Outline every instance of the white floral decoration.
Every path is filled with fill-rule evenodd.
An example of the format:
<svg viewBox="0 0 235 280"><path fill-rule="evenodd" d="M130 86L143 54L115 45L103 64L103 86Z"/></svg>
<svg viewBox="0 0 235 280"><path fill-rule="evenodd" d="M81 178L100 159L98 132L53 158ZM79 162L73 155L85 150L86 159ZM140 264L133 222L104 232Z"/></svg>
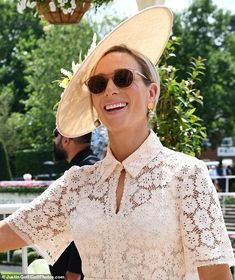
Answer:
<svg viewBox="0 0 235 280"><path fill-rule="evenodd" d="M48 4L49 9L51 12L55 12L57 8L61 10L64 14L70 14L72 15L77 7L77 3L81 4L82 2L78 0L51 0L49 3L45 1L35 0L17 0L17 10L19 13L23 13L23 11L27 8L35 8L36 4L39 3L43 3L47 5ZM98 0L93 0L92 3L93 3L95 8L99 7L104 4L107 4L113 0L102 0L104 1Z"/></svg>
<svg viewBox="0 0 235 280"><path fill-rule="evenodd" d="M76 0L56 0L58 1L51 0L48 5L51 12L55 12L57 8L61 9L64 14L73 14L73 13L77 6L76 4ZM26 0L18 0L17 6L17 10L19 13L23 13L23 11L27 8L34 8L36 5L38 1Z"/></svg>

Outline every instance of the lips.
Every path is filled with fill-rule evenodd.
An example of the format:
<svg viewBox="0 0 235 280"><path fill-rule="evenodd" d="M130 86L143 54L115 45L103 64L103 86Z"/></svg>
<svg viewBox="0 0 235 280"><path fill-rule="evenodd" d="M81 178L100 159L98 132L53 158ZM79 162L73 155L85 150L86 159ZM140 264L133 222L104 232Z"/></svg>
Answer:
<svg viewBox="0 0 235 280"><path fill-rule="evenodd" d="M128 105L126 102L118 102L120 103L109 104L104 106L104 109L109 112L111 111L118 110L122 109Z"/></svg>

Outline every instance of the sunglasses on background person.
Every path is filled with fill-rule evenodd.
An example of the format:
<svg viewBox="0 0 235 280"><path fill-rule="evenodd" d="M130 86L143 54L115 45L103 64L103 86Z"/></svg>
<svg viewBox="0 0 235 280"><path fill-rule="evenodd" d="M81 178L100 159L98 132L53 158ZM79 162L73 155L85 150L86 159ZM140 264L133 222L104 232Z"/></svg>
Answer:
<svg viewBox="0 0 235 280"><path fill-rule="evenodd" d="M135 79L135 75L137 74L146 80L151 82L152 81L143 74L136 70L122 68L124 69L118 69L114 71L114 73L106 75L102 74L95 75L90 77L85 83L89 90L92 94L99 94L105 91L106 88L109 80L111 78L116 87L123 88L129 87L132 84Z"/></svg>
<svg viewBox="0 0 235 280"><path fill-rule="evenodd" d="M57 129L56 127L53 131L53 134L56 139L59 134L58 130Z"/></svg>

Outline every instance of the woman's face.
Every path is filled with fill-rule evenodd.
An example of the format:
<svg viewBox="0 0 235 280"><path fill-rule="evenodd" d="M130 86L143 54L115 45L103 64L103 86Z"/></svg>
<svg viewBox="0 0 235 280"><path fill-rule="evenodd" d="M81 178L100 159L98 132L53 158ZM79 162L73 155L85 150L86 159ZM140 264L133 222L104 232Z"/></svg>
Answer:
<svg viewBox="0 0 235 280"><path fill-rule="evenodd" d="M118 131L132 128L141 129L147 129L148 120L147 119L147 107L149 102L153 102L155 101L157 90L155 82L147 86L145 85L141 76L135 73L133 82L129 87L123 88L116 86L111 78L108 81L106 89L101 94L92 94L92 102L98 114L99 118L109 131ZM98 62L93 75L101 74L108 75L113 74L116 69L125 68L136 70L141 73L141 69L139 65L133 57L126 53L114 52L106 55Z"/></svg>

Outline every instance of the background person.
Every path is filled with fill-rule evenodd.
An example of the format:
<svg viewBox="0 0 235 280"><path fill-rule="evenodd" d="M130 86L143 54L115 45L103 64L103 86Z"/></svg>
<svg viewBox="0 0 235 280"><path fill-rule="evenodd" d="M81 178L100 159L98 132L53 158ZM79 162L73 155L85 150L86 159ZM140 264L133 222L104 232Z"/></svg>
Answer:
<svg viewBox="0 0 235 280"><path fill-rule="evenodd" d="M73 138L69 138L62 136L56 128L54 131L55 140L54 145L54 159L57 161L61 161L65 160L69 162L69 167L76 165L80 166L87 165L92 165L100 159L92 153L91 144L92 132L79 137ZM81 258L77 249L73 241L69 245L52 267L51 265L50 268L51 273L54 277L59 276L64 276L66 280L78 280L83 279L82 266Z"/></svg>
<svg viewBox="0 0 235 280"><path fill-rule="evenodd" d="M45 256L53 263L72 239L73 239L82 257L85 279L116 279L141 280L145 279L182 280L231 280L229 265L234 265L234 256L224 223L216 191L204 163L196 158L165 148L155 134L148 126L148 116L156 105L160 91L159 79L151 62L156 62L162 53L171 31L172 19L171 11L164 7L153 7L143 11L120 25L103 40L84 62L66 89L60 103L57 113L57 125L60 132L70 138L75 133L81 134L86 130L92 130L99 119L107 128L109 136L109 145L105 158L92 166L73 167L54 183L39 197L23 209L19 210L0 223L0 250L32 244L43 250ZM85 119L84 130L79 125ZM124 42L128 47L122 46Z"/></svg>
<svg viewBox="0 0 235 280"><path fill-rule="evenodd" d="M222 177L226 175L225 173L225 169L222 163L222 159L221 161L220 159L219 164L216 169L217 171L218 176L221 176ZM225 192L226 186L226 179L224 178L217 178L217 179L219 183L220 188L222 192Z"/></svg>

